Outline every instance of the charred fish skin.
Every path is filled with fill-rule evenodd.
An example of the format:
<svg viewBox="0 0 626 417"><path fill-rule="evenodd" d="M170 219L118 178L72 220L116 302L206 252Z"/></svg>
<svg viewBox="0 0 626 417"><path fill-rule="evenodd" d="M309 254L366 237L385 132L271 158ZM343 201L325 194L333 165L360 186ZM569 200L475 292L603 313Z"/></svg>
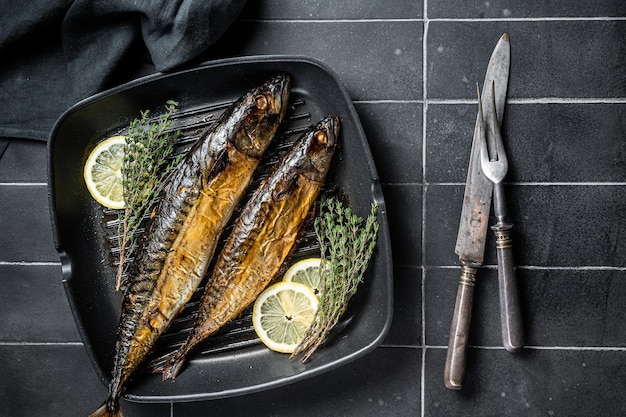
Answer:
<svg viewBox="0 0 626 417"><path fill-rule="evenodd" d="M184 345L172 354L168 362L158 371L163 372L163 379L174 379L180 371L189 351L200 342L215 332L246 309L275 277L285 259L291 251L315 201L322 187L338 142L339 126L340 122L338 117L330 115L303 133L277 164L250 199L238 218L209 278L194 327Z"/></svg>
<svg viewBox="0 0 626 417"><path fill-rule="evenodd" d="M209 263L213 256L218 239L249 184L260 159L274 136L285 115L288 103L291 80L289 76L281 74L248 92L227 109L214 125L190 150L175 170L162 190L160 202L148 224L130 271L130 277L124 292L116 351L108 400L89 417L120 416L119 400L126 382L151 350L157 338L163 333L191 296L204 276Z"/></svg>

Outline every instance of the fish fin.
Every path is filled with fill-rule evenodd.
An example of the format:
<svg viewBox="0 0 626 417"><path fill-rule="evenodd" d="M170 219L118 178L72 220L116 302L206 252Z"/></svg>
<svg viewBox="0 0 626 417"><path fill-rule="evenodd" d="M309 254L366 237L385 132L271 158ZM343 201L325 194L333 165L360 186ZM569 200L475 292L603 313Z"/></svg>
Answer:
<svg viewBox="0 0 626 417"><path fill-rule="evenodd" d="M283 179L276 185L272 191L272 197L276 200L282 200L288 197L292 192L298 188L299 175L297 173L289 175L285 175Z"/></svg>
<svg viewBox="0 0 626 417"><path fill-rule="evenodd" d="M214 177L215 177L227 167L229 163L229 155L228 150L226 147L214 156L212 165L207 173L206 178L203 178L203 185L205 186L209 184Z"/></svg>
<svg viewBox="0 0 626 417"><path fill-rule="evenodd" d="M125 417L117 401L112 407L107 400L107 402L103 403L99 408L89 415L89 417Z"/></svg>

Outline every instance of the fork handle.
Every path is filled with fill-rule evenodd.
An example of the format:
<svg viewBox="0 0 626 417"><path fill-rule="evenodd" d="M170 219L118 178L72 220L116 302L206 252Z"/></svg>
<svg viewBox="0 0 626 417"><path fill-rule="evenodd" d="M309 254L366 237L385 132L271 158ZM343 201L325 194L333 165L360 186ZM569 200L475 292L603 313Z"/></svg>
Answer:
<svg viewBox="0 0 626 417"><path fill-rule="evenodd" d="M514 352L522 348L523 344L523 330L522 317L518 289L515 276L514 263L512 249L511 229L514 225L499 220L495 225L491 227L496 237L496 249L498 261L498 274L501 324L503 345L507 351Z"/></svg>
<svg viewBox="0 0 626 417"><path fill-rule="evenodd" d="M460 281L458 287L453 317L451 324L448 348L444 372L444 383L447 388L455 390L461 390L466 368L466 352L472 309L474 286L475 278L478 265L473 264L463 263L462 265Z"/></svg>

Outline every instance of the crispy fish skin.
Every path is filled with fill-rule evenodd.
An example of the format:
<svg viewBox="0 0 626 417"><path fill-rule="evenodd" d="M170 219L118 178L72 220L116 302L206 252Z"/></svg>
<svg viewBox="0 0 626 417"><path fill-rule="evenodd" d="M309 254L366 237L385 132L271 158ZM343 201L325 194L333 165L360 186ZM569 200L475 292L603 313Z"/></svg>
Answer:
<svg viewBox="0 0 626 417"><path fill-rule="evenodd" d="M252 89L226 110L213 127L191 149L165 185L160 203L147 228L131 270L131 277L123 298L112 380L109 387L109 398L89 417L122 416L119 401L124 385L152 348L156 340L166 329L192 295L203 277L212 258L220 235L249 184L260 159L272 139L286 112L291 78L285 75L278 75L259 87Z"/></svg>
<svg viewBox="0 0 626 417"><path fill-rule="evenodd" d="M163 372L163 379L174 379L179 372L189 351L200 342L237 316L254 301L276 275L285 259L292 249L324 182L334 152L338 143L339 117L329 115L316 125L305 132L277 164L250 199L238 218L209 278L194 327L184 345L172 354L163 367L155 370Z"/></svg>

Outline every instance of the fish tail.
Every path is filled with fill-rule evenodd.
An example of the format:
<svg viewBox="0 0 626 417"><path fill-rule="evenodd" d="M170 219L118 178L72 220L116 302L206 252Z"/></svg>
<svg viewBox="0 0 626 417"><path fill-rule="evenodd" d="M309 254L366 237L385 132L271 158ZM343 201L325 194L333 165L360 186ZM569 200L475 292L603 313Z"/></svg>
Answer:
<svg viewBox="0 0 626 417"><path fill-rule="evenodd" d="M89 417L125 417L117 401L107 401L102 404L99 408L89 415Z"/></svg>
<svg viewBox="0 0 626 417"><path fill-rule="evenodd" d="M161 373L164 381L168 379L174 380L181 370L186 361L186 357L189 351L195 346L192 335L191 334L187 341L177 349L153 360L150 365L150 371L154 373Z"/></svg>
<svg viewBox="0 0 626 417"><path fill-rule="evenodd" d="M185 357L183 356L169 363L163 368L162 375L163 380L171 379L174 380L181 370L185 362Z"/></svg>
<svg viewBox="0 0 626 417"><path fill-rule="evenodd" d="M163 380L173 379L177 376L185 362L186 351L182 345L181 348L157 358L150 363L149 368L152 373L161 373Z"/></svg>
<svg viewBox="0 0 626 417"><path fill-rule="evenodd" d="M178 354L178 349L161 356L154 359L148 364L148 368L150 372L155 373L163 373L164 369L175 359Z"/></svg>

